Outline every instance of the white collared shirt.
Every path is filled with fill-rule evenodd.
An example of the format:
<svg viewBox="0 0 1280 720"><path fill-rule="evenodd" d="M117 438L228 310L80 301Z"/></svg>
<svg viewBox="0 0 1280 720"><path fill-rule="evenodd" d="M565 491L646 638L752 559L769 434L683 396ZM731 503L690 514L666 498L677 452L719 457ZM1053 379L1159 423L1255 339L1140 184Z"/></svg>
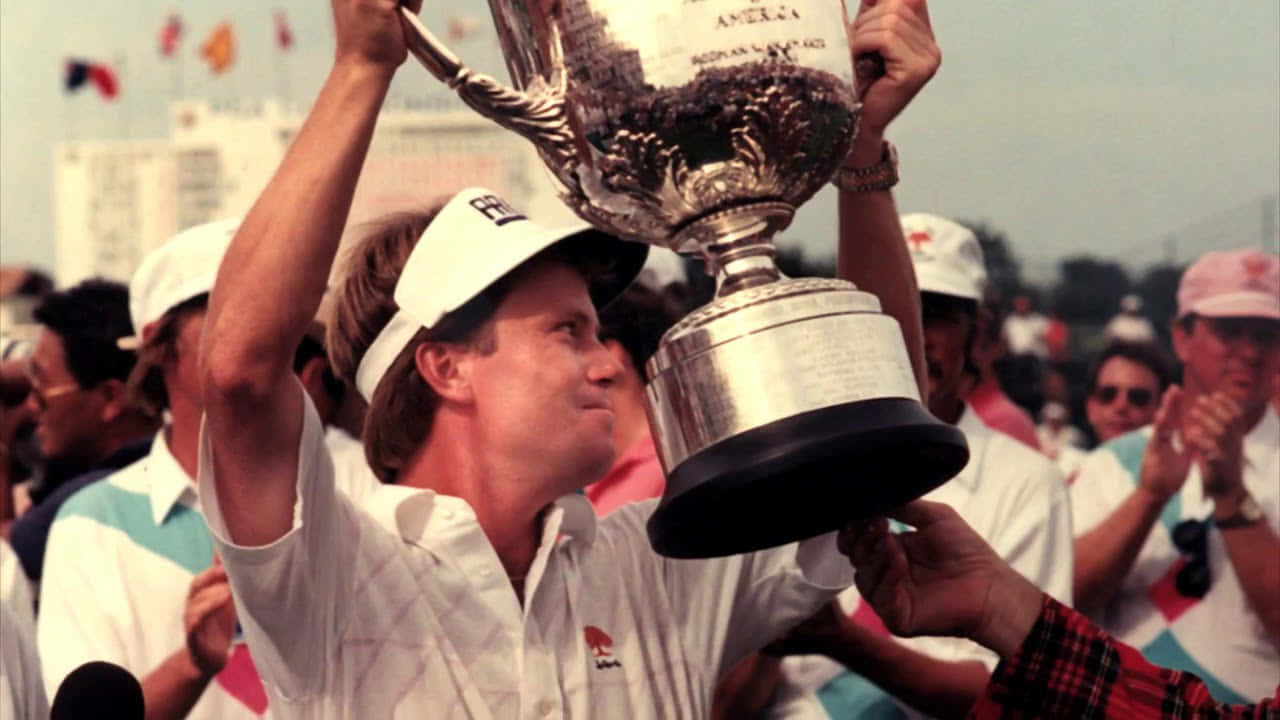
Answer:
<svg viewBox="0 0 1280 720"><path fill-rule="evenodd" d="M71 496L61 508L49 534L41 586L37 638L48 696L53 698L60 683L73 669L88 661L103 660L123 666L140 681L186 643L183 615L191 579L213 563L213 549L193 483L169 450L162 431L155 437L149 455ZM211 681L187 719L257 718L263 691L235 672L243 661L233 652L233 668Z"/></svg>
<svg viewBox="0 0 1280 720"><path fill-rule="evenodd" d="M1063 477L1052 461L1017 441L983 424L968 404L955 425L965 434L971 459L956 477L926 495L925 499L950 505L1004 560L1048 594L1068 605L1072 604L1073 550L1071 509ZM769 718L843 718L862 713L877 717L921 717L918 712L824 656L803 656L784 659L782 689ZM999 657L968 639L936 637L898 638L905 646L939 660L957 662L977 659L993 670ZM840 594L841 605L852 615L863 602L855 587Z"/></svg>
<svg viewBox="0 0 1280 720"><path fill-rule="evenodd" d="M300 449L294 529L270 545L251 549L230 544L216 505L208 502L207 514L236 597L237 609L275 711L285 718L401 718L705 718L718 677L733 662L805 618L853 580L849 561L835 551L833 535L750 555L702 561L663 559L650 549L644 524L655 503L627 506L599 524L585 497L570 494L544 512L542 540L525 583L525 602L520 604L497 556L467 503L458 498L400 486L381 486L362 510L334 491L333 471L314 409L307 398ZM207 498L216 494L208 437L201 439L200 488Z"/></svg>
<svg viewBox="0 0 1280 720"><path fill-rule="evenodd" d="M1280 674L1280 654L1241 587L1219 530L1211 528L1208 533L1208 562L1212 583L1203 599L1187 598L1176 592L1175 575L1186 560L1172 541L1172 530L1182 520L1211 518L1214 503L1204 495L1200 470L1193 464L1180 491L1171 498L1140 550L1121 586L1096 622L1125 643L1138 648L1154 664L1195 672L1207 685L1217 701L1233 703L1253 702L1274 694ZM1148 426L1111 440L1089 455L1081 466L1071 490L1078 538L1108 518L1136 490L1143 456L1153 428ZM1243 439L1243 483L1261 507L1271 531L1280 533L1280 418L1271 407Z"/></svg>

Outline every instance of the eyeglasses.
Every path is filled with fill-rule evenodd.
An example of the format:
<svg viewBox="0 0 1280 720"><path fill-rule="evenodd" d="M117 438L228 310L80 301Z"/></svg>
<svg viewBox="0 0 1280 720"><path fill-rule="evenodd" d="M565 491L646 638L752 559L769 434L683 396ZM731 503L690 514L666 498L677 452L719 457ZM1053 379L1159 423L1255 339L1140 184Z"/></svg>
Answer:
<svg viewBox="0 0 1280 720"><path fill-rule="evenodd" d="M1173 529L1172 536L1173 542L1180 553L1188 558L1188 562L1180 569L1175 578L1175 589L1180 595L1190 598L1203 598L1207 593L1211 585L1211 575L1208 560L1208 526L1204 520L1189 519L1181 522Z"/></svg>
<svg viewBox="0 0 1280 720"><path fill-rule="evenodd" d="M1258 318L1234 317L1225 318L1203 318L1211 332L1223 340L1229 342L1247 339L1264 348L1270 348L1280 345L1280 324L1272 320Z"/></svg>
<svg viewBox="0 0 1280 720"><path fill-rule="evenodd" d="M1125 396L1128 404L1136 408L1143 408L1149 405L1154 399L1154 393L1147 388L1125 387ZM1094 398L1104 405L1111 405L1119 397L1121 388L1113 385L1098 386L1094 393Z"/></svg>
<svg viewBox="0 0 1280 720"><path fill-rule="evenodd" d="M30 396L38 412L47 409L49 400L62 396L81 389L79 385L73 382L51 387L41 387L29 365L25 370L25 374L28 381Z"/></svg>

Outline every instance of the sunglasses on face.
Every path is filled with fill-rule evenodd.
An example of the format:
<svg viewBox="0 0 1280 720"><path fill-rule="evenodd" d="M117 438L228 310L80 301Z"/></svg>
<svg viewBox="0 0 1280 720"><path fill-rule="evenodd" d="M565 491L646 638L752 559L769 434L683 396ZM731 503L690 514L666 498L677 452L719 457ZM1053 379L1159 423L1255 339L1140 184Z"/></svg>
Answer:
<svg viewBox="0 0 1280 720"><path fill-rule="evenodd" d="M1280 324L1274 321L1255 318L1204 318L1212 333L1227 342L1249 340L1264 348L1273 348L1280 344Z"/></svg>
<svg viewBox="0 0 1280 720"><path fill-rule="evenodd" d="M1123 390L1128 404L1136 408L1143 408L1149 405L1154 399L1154 394L1150 389L1130 387ZM1113 385L1104 385L1097 388L1094 393L1094 398L1104 405L1111 405L1120 396L1121 388Z"/></svg>
<svg viewBox="0 0 1280 720"><path fill-rule="evenodd" d="M1208 526L1204 520L1188 519L1179 523L1172 532L1172 539L1179 552L1189 560L1180 570L1175 577L1175 589L1180 595L1190 598L1203 598L1207 593L1211 585L1211 575L1208 560Z"/></svg>

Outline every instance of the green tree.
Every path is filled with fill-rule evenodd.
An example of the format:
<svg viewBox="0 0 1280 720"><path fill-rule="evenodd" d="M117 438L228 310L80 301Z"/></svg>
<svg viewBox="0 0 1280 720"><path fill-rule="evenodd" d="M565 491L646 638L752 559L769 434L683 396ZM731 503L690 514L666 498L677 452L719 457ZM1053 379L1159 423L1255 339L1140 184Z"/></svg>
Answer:
<svg viewBox="0 0 1280 720"><path fill-rule="evenodd" d="M1059 280L1051 292L1052 308L1057 315L1069 323L1078 323L1100 326L1109 321L1118 311L1121 298L1132 290L1132 282L1126 270L1118 263L1087 256L1077 256L1063 260L1059 267Z"/></svg>

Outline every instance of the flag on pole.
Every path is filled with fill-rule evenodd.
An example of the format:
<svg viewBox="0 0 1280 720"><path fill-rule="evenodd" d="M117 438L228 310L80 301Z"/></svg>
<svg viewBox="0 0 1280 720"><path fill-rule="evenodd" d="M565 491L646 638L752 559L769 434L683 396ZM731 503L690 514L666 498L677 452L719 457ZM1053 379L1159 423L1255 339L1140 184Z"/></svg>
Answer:
<svg viewBox="0 0 1280 720"><path fill-rule="evenodd" d="M65 71L65 89L69 92L75 92L88 83L96 87L102 97L109 100L114 99L118 94L119 86L114 70L105 64L77 59L67 60Z"/></svg>
<svg viewBox="0 0 1280 720"><path fill-rule="evenodd" d="M170 14L159 32L158 41L160 54L166 58L174 56L178 49L184 30L183 22L177 14Z"/></svg>
<svg viewBox="0 0 1280 720"><path fill-rule="evenodd" d="M214 74L220 74L226 71L233 64L235 57L235 36L230 24L224 21L216 26L200 48L201 55L205 58Z"/></svg>
<svg viewBox="0 0 1280 720"><path fill-rule="evenodd" d="M277 10L274 15L275 21L275 31L278 48L285 51L290 50L294 42L294 37L285 14L283 10Z"/></svg>

